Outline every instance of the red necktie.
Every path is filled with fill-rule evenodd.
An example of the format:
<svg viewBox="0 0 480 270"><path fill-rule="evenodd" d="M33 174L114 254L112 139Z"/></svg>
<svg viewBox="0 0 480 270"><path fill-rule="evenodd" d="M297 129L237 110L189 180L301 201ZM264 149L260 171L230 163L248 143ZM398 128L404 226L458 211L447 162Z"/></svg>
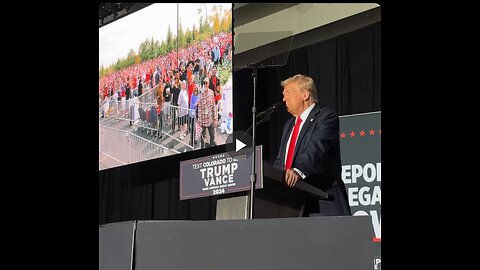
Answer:
<svg viewBox="0 0 480 270"><path fill-rule="evenodd" d="M285 170L290 169L292 163L294 151L299 130L302 119L299 117L297 117L296 123L294 127L290 142L288 150L285 168Z"/></svg>

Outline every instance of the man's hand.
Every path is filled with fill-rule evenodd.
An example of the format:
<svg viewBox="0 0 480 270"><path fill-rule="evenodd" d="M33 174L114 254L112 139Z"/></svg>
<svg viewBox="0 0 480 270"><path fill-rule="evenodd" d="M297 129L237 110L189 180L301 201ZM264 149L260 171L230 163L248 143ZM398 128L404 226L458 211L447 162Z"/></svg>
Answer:
<svg viewBox="0 0 480 270"><path fill-rule="evenodd" d="M291 169L288 169L285 174L285 182L287 186L292 187L296 184L300 177L296 172Z"/></svg>

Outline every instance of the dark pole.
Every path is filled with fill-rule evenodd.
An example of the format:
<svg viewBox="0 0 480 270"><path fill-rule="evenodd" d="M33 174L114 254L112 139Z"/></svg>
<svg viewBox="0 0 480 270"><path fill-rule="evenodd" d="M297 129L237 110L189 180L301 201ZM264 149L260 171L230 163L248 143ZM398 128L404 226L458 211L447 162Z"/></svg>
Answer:
<svg viewBox="0 0 480 270"><path fill-rule="evenodd" d="M256 180L255 167L256 158L255 151L255 140L256 122L256 87L257 67L255 66L254 65L252 73L253 79L253 93L252 122L252 159L251 170L250 181L249 204L249 219L253 219L254 199L254 193Z"/></svg>

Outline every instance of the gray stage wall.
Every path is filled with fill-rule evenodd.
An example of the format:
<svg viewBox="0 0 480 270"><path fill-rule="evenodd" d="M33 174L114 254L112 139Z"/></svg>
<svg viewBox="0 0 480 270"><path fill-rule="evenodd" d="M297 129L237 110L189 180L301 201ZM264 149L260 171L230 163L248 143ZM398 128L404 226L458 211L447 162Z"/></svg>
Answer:
<svg viewBox="0 0 480 270"><path fill-rule="evenodd" d="M290 218L216 221L138 221L135 242L135 270L160 269L176 270L181 269L207 269L211 270L260 269L290 270L294 269L365 270L374 270L374 255L379 253L378 246L371 242L374 234L371 224L371 218L366 215L356 217L324 217Z"/></svg>
<svg viewBox="0 0 480 270"><path fill-rule="evenodd" d="M99 270L132 270L132 264L134 244L134 240L136 221L127 221L125 222L113 223L100 226L99 229Z"/></svg>

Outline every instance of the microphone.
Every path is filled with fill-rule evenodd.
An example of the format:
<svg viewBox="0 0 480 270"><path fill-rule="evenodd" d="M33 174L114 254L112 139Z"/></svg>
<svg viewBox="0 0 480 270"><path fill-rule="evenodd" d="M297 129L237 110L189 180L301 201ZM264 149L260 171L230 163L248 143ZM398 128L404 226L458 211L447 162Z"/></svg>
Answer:
<svg viewBox="0 0 480 270"><path fill-rule="evenodd" d="M283 102L279 102L272 105L267 109L259 113L256 117L256 118L260 118L270 114L276 111L281 107L283 106Z"/></svg>

